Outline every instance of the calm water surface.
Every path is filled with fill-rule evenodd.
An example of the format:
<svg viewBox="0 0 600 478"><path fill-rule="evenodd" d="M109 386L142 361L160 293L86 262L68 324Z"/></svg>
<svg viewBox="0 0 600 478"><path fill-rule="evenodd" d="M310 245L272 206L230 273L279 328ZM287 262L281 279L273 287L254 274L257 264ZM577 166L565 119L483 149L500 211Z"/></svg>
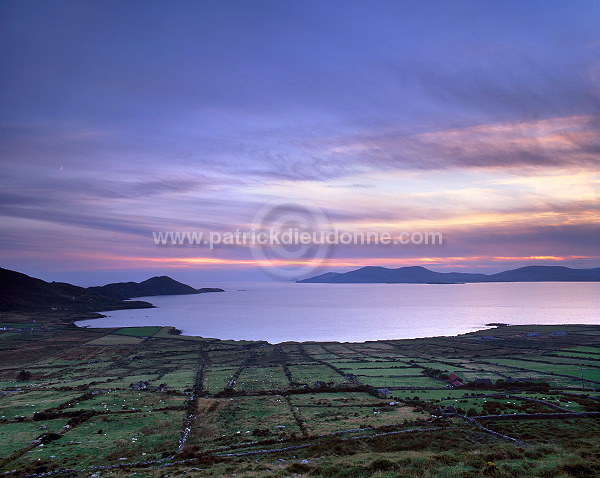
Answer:
<svg viewBox="0 0 600 478"><path fill-rule="evenodd" d="M227 290L223 293L140 298L154 304L158 308L103 312L110 317L77 322L79 326L110 327L151 325L174 326L185 334L224 339L266 340L272 343L287 341L355 341L426 337L458 334L486 328L485 324L491 322L514 324L600 324L600 283L497 283L438 285L428 284L348 284L242 283L200 284L196 286L216 286Z"/></svg>

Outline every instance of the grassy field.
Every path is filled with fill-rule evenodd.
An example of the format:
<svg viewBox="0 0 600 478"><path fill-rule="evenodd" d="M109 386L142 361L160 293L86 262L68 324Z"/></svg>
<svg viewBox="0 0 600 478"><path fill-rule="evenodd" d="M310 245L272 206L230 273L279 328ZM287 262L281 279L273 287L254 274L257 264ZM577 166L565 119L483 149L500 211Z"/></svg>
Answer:
<svg viewBox="0 0 600 478"><path fill-rule="evenodd" d="M51 408L60 404L67 402L81 394L76 392L64 392L62 393L51 390L45 390L43 391L37 391L21 392L7 395L0 400L0 418L5 418L9 419L21 416L31 416L35 413Z"/></svg>
<svg viewBox="0 0 600 478"><path fill-rule="evenodd" d="M414 411L415 407L397 404L390 406L388 401L383 401L365 393L335 393L337 394L295 395L291 398L292 406L296 408L306 425L309 433L320 434L356 429L364 429L368 427L377 427L393 425L413 420L429 418L423 411Z"/></svg>
<svg viewBox="0 0 600 478"><path fill-rule="evenodd" d="M216 393L225 389L228 385L234 374L237 370L236 368L222 367L212 367L212 366L206 370L203 375L203 389L211 393Z"/></svg>
<svg viewBox="0 0 600 478"><path fill-rule="evenodd" d="M57 419L37 422L16 422L3 424L0 428L0 456L4 457L8 457L13 453L28 446L31 442L47 430L60 432L67 423L67 419Z"/></svg>
<svg viewBox="0 0 600 478"><path fill-rule="evenodd" d="M203 449L254 441L261 438L285 438L294 435L299 436L301 432L286 400L280 396L271 397L236 397L225 400L205 399L200 399L197 408L197 424L190 438L190 447L200 443Z"/></svg>
<svg viewBox="0 0 600 478"><path fill-rule="evenodd" d="M128 335L110 334L90 341L87 345L103 345L107 346L128 345L136 345L140 344L144 339L139 337Z"/></svg>
<svg viewBox="0 0 600 478"><path fill-rule="evenodd" d="M183 412L161 412L157 414L135 414L103 416L94 417L71 430L58 439L46 444L42 447L38 446L29 451L17 460L14 466L19 466L25 469L36 467L39 460L45 462L50 469L58 467L88 467L100 465L110 462L147 460L160 458L163 453L175 449L179 436L179 431L184 418Z"/></svg>
<svg viewBox="0 0 600 478"><path fill-rule="evenodd" d="M163 327L153 326L147 327L131 327L121 328L114 332L113 333L117 335L121 335L141 337L150 337L157 333Z"/></svg>
<svg viewBox="0 0 600 478"><path fill-rule="evenodd" d="M574 347L568 348L563 350L563 352L579 352L583 353L596 354L600 355L600 347L599 347L578 346L580 347Z"/></svg>
<svg viewBox="0 0 600 478"><path fill-rule="evenodd" d="M505 327L454 337L358 343L289 343L273 345L262 342L217 340L176 335L170 327L136 327L117 329L79 329L68 324L56 324L51 327L32 327L0 334L0 470L7 476L34 476L52 471L57 475L88 476L98 472L103 476L182 476L192 470L196 476L380 476L476 477L481 476L594 476L599 470L597 448L600 418L595 415L536 418L536 414L600 412L600 326L521 326ZM464 384L452 388L446 377L454 371ZM495 335L497 341L480 340L481 335ZM510 420L498 420L494 415L511 415ZM468 417L473 417L486 428L477 427ZM553 330L567 331L567 335L552 335Z"/></svg>
<svg viewBox="0 0 600 478"><path fill-rule="evenodd" d="M321 381L327 383L333 382L334 383L339 383L344 381L344 377L331 368L320 364L310 363L303 365L290 365L288 368L291 373L294 382L311 385L311 386L318 381Z"/></svg>
<svg viewBox="0 0 600 478"><path fill-rule="evenodd" d="M582 377L586 380L600 382L600 368L592 368L589 364L585 362L578 366L575 362L569 363L548 363L530 360L510 359L495 359L494 363L524 370L530 370L536 372L564 375L580 378ZM552 380L552 377L546 377L547 380Z"/></svg>
<svg viewBox="0 0 600 478"><path fill-rule="evenodd" d="M281 366L272 366L268 367L245 367L238 377L234 387L236 390L250 392L272 390L285 390L289 388L289 382Z"/></svg>

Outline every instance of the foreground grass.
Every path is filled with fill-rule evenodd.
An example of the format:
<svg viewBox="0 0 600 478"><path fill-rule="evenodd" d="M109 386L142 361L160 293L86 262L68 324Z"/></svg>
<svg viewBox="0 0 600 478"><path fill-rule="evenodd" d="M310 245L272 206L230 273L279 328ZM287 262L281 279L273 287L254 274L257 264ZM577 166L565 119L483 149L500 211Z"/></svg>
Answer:
<svg viewBox="0 0 600 478"><path fill-rule="evenodd" d="M208 463L201 460L184 466L175 466L158 470L136 471L136 476L161 477L166 476L235 476L243 478L269 477L360 478L367 477L390 478L404 477L409 478L475 478L488 476L502 478L562 478L573 477L590 478L600 473L600 463L596 449L590 447L569 449L555 445L537 445L526 449L504 444L478 446L471 450L433 451L404 450L384 452L365 449L351 449L340 455L324 450L322 455L318 456L259 459L232 459L217 463ZM131 470L121 470L108 473L102 476L131 476Z"/></svg>

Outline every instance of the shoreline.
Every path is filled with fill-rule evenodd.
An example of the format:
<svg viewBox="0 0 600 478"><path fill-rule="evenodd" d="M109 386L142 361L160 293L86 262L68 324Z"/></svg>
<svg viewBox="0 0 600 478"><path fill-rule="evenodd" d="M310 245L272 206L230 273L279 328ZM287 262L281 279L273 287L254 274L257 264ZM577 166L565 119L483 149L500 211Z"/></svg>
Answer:
<svg viewBox="0 0 600 478"><path fill-rule="evenodd" d="M166 325L136 325L116 327L101 327L81 326L73 322L76 327L82 330L104 330L151 329L158 328L164 330L161 337L166 337L211 340L225 342L231 341L236 342L262 343L274 346L289 344L351 344L361 345L382 342L395 341L413 341L460 338L474 336L483 341L501 340L506 337L496 337L495 335L505 335L504 331L517 330L527 331L532 334L530 338L542 338L544 333L557 337L569 333L563 329L586 327L600 327L600 325L575 323L571 324L498 324L468 332L451 335L443 335L422 337L400 338L387 338L359 341L327 340L290 340L279 342L272 342L262 339L232 338L220 338L186 334L174 326ZM523 336L517 334L510 338L519 338ZM494 335L483 334L493 332Z"/></svg>

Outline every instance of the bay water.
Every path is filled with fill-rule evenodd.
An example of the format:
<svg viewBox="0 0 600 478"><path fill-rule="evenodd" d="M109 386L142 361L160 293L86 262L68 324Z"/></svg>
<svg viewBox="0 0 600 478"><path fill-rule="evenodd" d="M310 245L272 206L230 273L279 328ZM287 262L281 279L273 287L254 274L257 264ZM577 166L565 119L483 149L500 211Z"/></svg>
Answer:
<svg viewBox="0 0 600 478"><path fill-rule="evenodd" d="M147 326L157 325L177 327L183 334L223 339L250 340L264 340L274 343L289 341L336 341L359 342L368 340L397 339L456 335L486 328L486 323L497 322L511 324L600 324L600 283L586 282L492 283L468 284L308 284L264 282L260 283L230 283L197 285L223 288L227 292L140 298L156 305L157 309L140 309L102 312L108 317L76 322L79 326L102 327Z"/></svg>

